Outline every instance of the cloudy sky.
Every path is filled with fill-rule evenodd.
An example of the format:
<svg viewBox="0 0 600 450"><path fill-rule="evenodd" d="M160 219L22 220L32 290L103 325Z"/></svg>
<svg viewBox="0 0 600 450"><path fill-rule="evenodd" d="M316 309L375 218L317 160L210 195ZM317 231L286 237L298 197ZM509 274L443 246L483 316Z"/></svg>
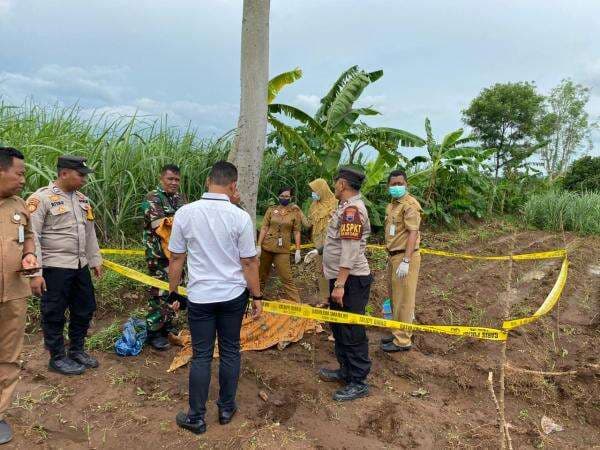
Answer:
<svg viewBox="0 0 600 450"><path fill-rule="evenodd" d="M384 69L384 76L363 93L363 104L377 108L383 115L367 119L370 124L403 128L422 135L424 118L429 117L438 136L462 126L460 112L481 89L497 82L534 81L543 94L568 76L593 88L593 96L588 109L595 119L600 115L600 0L348 0L271 0L270 76L300 66L305 76L282 93L277 100L314 112L320 98L344 69L355 64L368 70ZM220 135L236 125L239 100L239 58L242 0L0 0L0 95L4 101L19 103L29 97L40 103L80 104L85 115L93 111L125 114L166 115L173 124L190 125L204 136Z"/></svg>

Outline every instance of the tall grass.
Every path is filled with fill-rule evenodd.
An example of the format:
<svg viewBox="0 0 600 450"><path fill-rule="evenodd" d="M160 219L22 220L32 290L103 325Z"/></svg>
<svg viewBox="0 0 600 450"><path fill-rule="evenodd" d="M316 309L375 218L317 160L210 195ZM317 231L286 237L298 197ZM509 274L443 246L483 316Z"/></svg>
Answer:
<svg viewBox="0 0 600 450"><path fill-rule="evenodd" d="M562 229L583 234L600 234L600 192L581 193L550 191L545 193L532 196L524 206L524 214L528 223L540 229L558 231Z"/></svg>
<svg viewBox="0 0 600 450"><path fill-rule="evenodd" d="M178 164L182 170L182 190L190 200L197 199L204 190L204 184L208 171L214 162L227 156L230 146L228 136L217 140L199 139L192 130L181 131L168 125L165 121L149 121L135 117L112 118L104 116L82 119L78 107L64 108L55 107L45 108L30 104L14 107L0 103L0 143L18 148L25 153L28 172L25 196L54 179L56 175L56 160L60 154L74 154L88 157L88 164L96 169L84 190L94 205L100 240L106 243L126 244L141 237L141 213L140 206L146 193L157 185L160 166L169 163Z"/></svg>

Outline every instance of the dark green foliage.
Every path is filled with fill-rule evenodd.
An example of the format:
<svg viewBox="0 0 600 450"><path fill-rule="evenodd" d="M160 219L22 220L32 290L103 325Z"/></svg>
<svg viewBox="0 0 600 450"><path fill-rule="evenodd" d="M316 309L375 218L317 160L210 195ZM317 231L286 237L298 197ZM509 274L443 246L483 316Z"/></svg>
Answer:
<svg viewBox="0 0 600 450"><path fill-rule="evenodd" d="M564 178L563 184L565 189L573 191L600 191L600 157L585 156L573 162L569 168Z"/></svg>

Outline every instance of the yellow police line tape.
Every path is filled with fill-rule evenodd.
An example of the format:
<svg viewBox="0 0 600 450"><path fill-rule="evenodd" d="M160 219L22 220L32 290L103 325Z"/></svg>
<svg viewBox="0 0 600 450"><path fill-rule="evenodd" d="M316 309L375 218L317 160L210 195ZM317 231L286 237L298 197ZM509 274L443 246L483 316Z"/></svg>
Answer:
<svg viewBox="0 0 600 450"><path fill-rule="evenodd" d="M275 301L263 301L263 309L268 312L331 322L366 325L410 331L420 331L469 337L488 340L503 341L507 339L507 331L533 322L550 312L558 301L564 289L568 273L568 259L564 257L560 272L552 289L543 303L533 315L529 317L505 321L502 326L502 330L493 328L462 326L432 325L419 325L345 312L327 309L315 308L305 304L292 304ZM135 270L108 260L104 259L103 265L118 273L136 281L165 290L169 288L167 283ZM186 289L180 286L177 291L182 295L186 295Z"/></svg>
<svg viewBox="0 0 600 450"><path fill-rule="evenodd" d="M558 249L549 251L510 255L494 256L484 256L465 254L424 248L420 248L421 254L428 254L465 259L482 260L525 260L534 260L560 258L566 258L566 249ZM132 256L145 254L144 250L138 249L102 249L101 253L109 255L111 254L118 255L127 255ZM381 245L369 244L367 248L379 250L385 250L385 246ZM311 244L305 244L300 247L304 249L315 247Z"/></svg>
<svg viewBox="0 0 600 450"><path fill-rule="evenodd" d="M497 329L481 327L432 325L419 325L378 318L352 313L327 309L315 308L305 304L292 304L275 301L268 301L263 302L263 310L267 312L323 321L374 326L412 331L421 331L462 336L498 341L503 341L507 339L507 332ZM108 268L135 281L164 290L170 289L167 283L135 270L105 259L102 264ZM186 289L180 286L177 291L182 295L186 295Z"/></svg>

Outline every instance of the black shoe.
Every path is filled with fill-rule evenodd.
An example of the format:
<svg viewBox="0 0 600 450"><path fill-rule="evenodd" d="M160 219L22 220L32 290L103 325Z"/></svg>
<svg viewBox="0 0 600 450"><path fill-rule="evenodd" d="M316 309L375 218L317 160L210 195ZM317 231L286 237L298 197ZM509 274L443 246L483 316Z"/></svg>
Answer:
<svg viewBox="0 0 600 450"><path fill-rule="evenodd" d="M235 408L231 411L229 411L219 410L219 422L221 425L225 425L231 422L231 421L233 417L236 413L237 412L237 408Z"/></svg>
<svg viewBox="0 0 600 450"><path fill-rule="evenodd" d="M69 351L69 358L77 363L81 364L87 368L95 368L99 367L99 363L97 359L83 351Z"/></svg>
<svg viewBox="0 0 600 450"><path fill-rule="evenodd" d="M153 336L150 340L150 345L157 350L162 351L168 350L171 346L167 338L163 336L159 335L157 336Z"/></svg>
<svg viewBox="0 0 600 450"><path fill-rule="evenodd" d="M412 347L411 345L405 346L400 346L396 345L392 340L392 342L386 343L381 345L381 349L386 352L390 353L397 352L401 352L410 351Z"/></svg>
<svg viewBox="0 0 600 450"><path fill-rule="evenodd" d="M345 377L340 369L333 369L321 368L318 373L319 377L322 381L329 382L344 382L346 381Z"/></svg>
<svg viewBox="0 0 600 450"><path fill-rule="evenodd" d="M384 337L380 339L381 344L386 344L392 342L393 342L394 338L393 334L392 336Z"/></svg>
<svg viewBox="0 0 600 450"><path fill-rule="evenodd" d="M59 373L63 375L79 375L85 373L85 366L73 360L66 356L61 356L59 357L52 357L49 362L49 370Z"/></svg>
<svg viewBox="0 0 600 450"><path fill-rule="evenodd" d="M191 432L195 434L201 434L206 432L206 424L203 419L199 419L193 422L186 413L181 410L176 416L176 422L178 426Z"/></svg>
<svg viewBox="0 0 600 450"><path fill-rule="evenodd" d="M349 401L368 396L369 394L369 388L367 384L361 383L350 383L343 388L335 392L332 398L337 401Z"/></svg>
<svg viewBox="0 0 600 450"><path fill-rule="evenodd" d="M4 420L0 420L0 445L7 443L11 441L13 437L13 432L11 426Z"/></svg>

